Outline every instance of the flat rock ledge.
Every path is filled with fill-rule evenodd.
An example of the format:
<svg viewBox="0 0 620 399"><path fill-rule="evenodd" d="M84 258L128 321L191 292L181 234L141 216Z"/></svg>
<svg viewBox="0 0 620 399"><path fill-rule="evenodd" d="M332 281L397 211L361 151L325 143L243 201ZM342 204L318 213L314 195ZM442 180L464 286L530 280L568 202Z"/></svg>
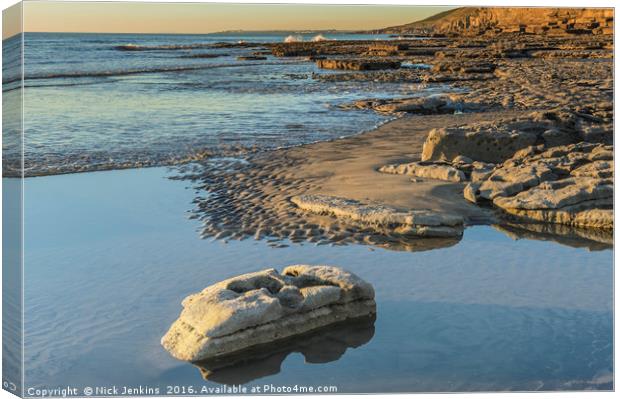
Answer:
<svg viewBox="0 0 620 399"><path fill-rule="evenodd" d="M344 109L369 109L382 114L390 114L405 113L426 115L449 114L453 114L459 112L476 112L486 110L494 106L491 104L471 100L465 101L462 95L458 94L451 94L449 95L437 95L429 97L419 97L388 99L371 99L359 100L349 103L340 106Z"/></svg>
<svg viewBox="0 0 620 399"><path fill-rule="evenodd" d="M533 146L518 152L511 158L496 166L493 171L477 182L472 182L465 186L464 197L473 202L488 201L508 214L524 221L553 223L579 227L606 229L613 229L613 147L609 145L580 143L546 149L542 146Z"/></svg>
<svg viewBox="0 0 620 399"><path fill-rule="evenodd" d="M161 340L161 344L171 355L180 360L195 362L232 354L256 346L279 341L348 319L354 319L375 314L374 290L371 285L354 274L337 267L325 266L293 265L285 268L281 275L274 269L268 269L231 278L207 287L199 293L188 296L182 301L183 311Z"/></svg>
<svg viewBox="0 0 620 399"><path fill-rule="evenodd" d="M426 178L454 182L461 182L466 181L466 176L464 172L448 164L418 162L410 162L412 163L396 164L391 164L380 167L378 171L382 173L408 175L421 178Z"/></svg>
<svg viewBox="0 0 620 399"><path fill-rule="evenodd" d="M268 59L267 58L266 56L254 55L249 55L247 56L239 56L238 55L237 60L242 61L264 60Z"/></svg>
<svg viewBox="0 0 620 399"><path fill-rule="evenodd" d="M611 144L613 130L610 124L588 122L576 116L574 112L562 110L551 110L547 111L537 111L523 117L505 118L491 122L482 122L455 127L431 129L424 144L421 161L449 161L460 155L479 161L491 163L500 163L512 157L516 152L528 147L542 144L548 148L584 142Z"/></svg>
<svg viewBox="0 0 620 399"><path fill-rule="evenodd" d="M397 69L401 67L401 63L398 61L391 61L367 59L319 59L315 61L318 68L325 69L356 70L372 70L393 69Z"/></svg>
<svg viewBox="0 0 620 399"><path fill-rule="evenodd" d="M364 204L355 200L325 195L301 195L293 197L291 201L299 208L304 211L321 215L328 215L338 218L347 219L367 225L390 229L391 233L424 237L457 237L463 234L463 217L455 215L444 214L427 210L418 210L402 211L390 206L379 204Z"/></svg>

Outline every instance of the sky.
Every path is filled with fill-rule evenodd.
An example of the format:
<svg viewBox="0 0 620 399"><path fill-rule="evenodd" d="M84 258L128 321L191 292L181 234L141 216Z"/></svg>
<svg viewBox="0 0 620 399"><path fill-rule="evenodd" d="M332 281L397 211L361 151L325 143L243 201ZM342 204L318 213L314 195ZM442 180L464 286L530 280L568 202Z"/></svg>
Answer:
<svg viewBox="0 0 620 399"><path fill-rule="evenodd" d="M29 1L24 3L24 32L105 32L128 33L208 33L229 30L325 30L329 29L352 30L373 29L413 22L453 7L381 6L312 5L291 4L287 5L266 4L166 3L66 2L38 1ZM5 38L19 32L19 24L5 14L3 36Z"/></svg>

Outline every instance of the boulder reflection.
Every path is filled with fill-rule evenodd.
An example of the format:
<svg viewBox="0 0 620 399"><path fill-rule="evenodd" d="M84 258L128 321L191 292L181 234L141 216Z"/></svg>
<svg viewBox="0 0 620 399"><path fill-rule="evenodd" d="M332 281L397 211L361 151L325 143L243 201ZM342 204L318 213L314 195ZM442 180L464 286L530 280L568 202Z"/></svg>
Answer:
<svg viewBox="0 0 620 399"><path fill-rule="evenodd" d="M204 379L215 382L229 385L238 384L244 384L259 378L279 373L283 362L289 354L296 352L304 356L306 362L316 364L333 362L341 358L349 348L357 348L369 342L374 335L374 323L377 316L373 315L328 326L303 335L254 348L231 355L194 363L199 369Z"/></svg>

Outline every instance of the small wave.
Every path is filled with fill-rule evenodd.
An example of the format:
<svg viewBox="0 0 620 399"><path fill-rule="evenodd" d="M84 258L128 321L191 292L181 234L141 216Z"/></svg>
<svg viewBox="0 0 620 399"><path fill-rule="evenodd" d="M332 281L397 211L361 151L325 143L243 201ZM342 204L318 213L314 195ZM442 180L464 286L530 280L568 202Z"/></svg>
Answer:
<svg viewBox="0 0 620 399"><path fill-rule="evenodd" d="M303 42L303 37L299 35L288 35L284 40L285 43L292 43L299 42Z"/></svg>
<svg viewBox="0 0 620 399"><path fill-rule="evenodd" d="M418 69L425 70L429 70L433 67L429 64L423 63L416 63L408 61L406 61L401 63L401 67L403 68Z"/></svg>
<svg viewBox="0 0 620 399"><path fill-rule="evenodd" d="M44 81L38 85L38 83L32 84L24 84L22 88L35 88L58 87L86 86L93 85L114 83L120 81L117 79L111 79L103 78L100 79L85 81L65 83L50 82Z"/></svg>
<svg viewBox="0 0 620 399"><path fill-rule="evenodd" d="M220 57L229 56L229 54L223 53L199 53L197 54L188 54L179 56L179 58L200 59L205 59L216 58Z"/></svg>
<svg viewBox="0 0 620 399"><path fill-rule="evenodd" d="M170 50L198 49L213 47L212 44L200 44L178 45L146 45L128 44L123 45L118 45L113 48L120 51L147 51Z"/></svg>
<svg viewBox="0 0 620 399"><path fill-rule="evenodd" d="M31 75L25 76L24 80L56 79L65 78L107 77L122 76L140 74L178 72L209 69L222 68L245 67L269 65L298 64L304 62L299 60L286 60L288 61L268 62L260 62L249 64L233 64L229 63L223 64L217 64L181 66L154 68L144 68L109 71L87 71L67 72L53 73L37 75ZM16 82L22 80L18 76L17 78L6 80L1 83L5 84Z"/></svg>
<svg viewBox="0 0 620 399"><path fill-rule="evenodd" d="M106 71L83 71L59 73L53 73L38 75L32 75L24 77L27 80L47 79L62 78L72 78L95 77L102 77L121 76L138 74L185 71L210 68L210 66L203 65L201 66L185 66L175 67L153 68L146 68Z"/></svg>
<svg viewBox="0 0 620 399"><path fill-rule="evenodd" d="M319 34L315 36L310 40L313 42L318 42L331 40L320 34Z"/></svg>

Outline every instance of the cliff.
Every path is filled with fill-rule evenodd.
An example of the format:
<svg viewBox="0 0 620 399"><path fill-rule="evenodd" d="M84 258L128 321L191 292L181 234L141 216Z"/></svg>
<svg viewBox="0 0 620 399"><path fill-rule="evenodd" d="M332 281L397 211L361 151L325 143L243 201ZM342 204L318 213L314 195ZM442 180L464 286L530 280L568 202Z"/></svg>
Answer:
<svg viewBox="0 0 620 399"><path fill-rule="evenodd" d="M514 8L488 7L479 8L469 7L463 7L444 12L420 21L404 25L386 28L375 32L379 33L402 34L417 34L421 33L445 35L465 35L472 36L484 34L496 34L505 32L514 33L530 33L555 35L578 34L613 34L614 9L609 8Z"/></svg>

